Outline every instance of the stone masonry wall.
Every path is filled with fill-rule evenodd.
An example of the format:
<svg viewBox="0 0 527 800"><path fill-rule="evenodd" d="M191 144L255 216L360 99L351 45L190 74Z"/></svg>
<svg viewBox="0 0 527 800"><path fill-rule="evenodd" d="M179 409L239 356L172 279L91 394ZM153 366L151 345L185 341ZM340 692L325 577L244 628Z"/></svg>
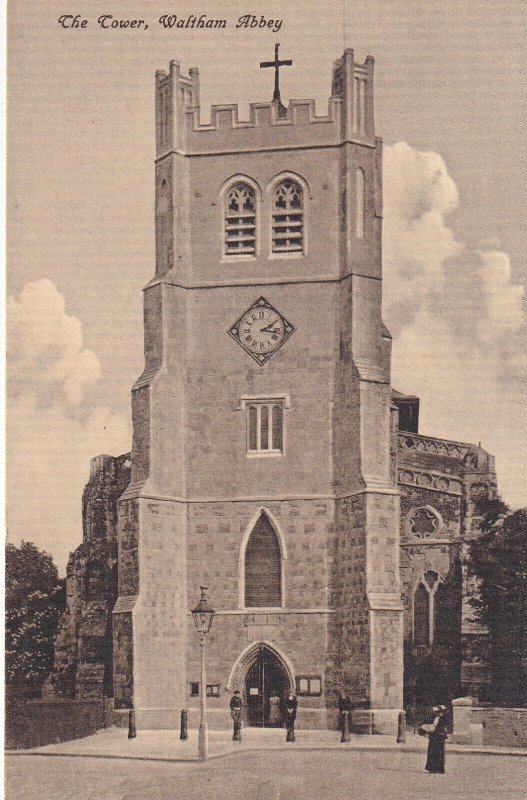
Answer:
<svg viewBox="0 0 527 800"><path fill-rule="evenodd" d="M322 677L323 693L320 698L301 698L300 706L323 709L325 705L325 643L327 635L329 551L334 529L333 504L328 501L296 501L263 503L233 502L196 503L188 505L188 520L187 609L193 608L199 597L199 585L207 585L209 597L217 612L207 643L208 680L219 685L222 697L236 662L251 643L269 642L290 666L292 682L298 674L312 674ZM266 513L278 536L282 546L283 586L282 609L244 609L244 548L251 530L262 511ZM188 632L186 684L188 694L190 682L199 680L199 639L187 610ZM220 707L220 698L212 698L211 703ZM244 691L244 686L228 686L231 691L236 688Z"/></svg>
<svg viewBox="0 0 527 800"><path fill-rule="evenodd" d="M527 708L496 708L474 707L471 710L471 725L481 725L482 744L509 747L527 748Z"/></svg>
<svg viewBox="0 0 527 800"><path fill-rule="evenodd" d="M331 589L330 604L336 611L330 620L330 635L328 643L327 670L327 682L335 699L341 689L347 690L354 701L369 699L369 665L370 661L369 640L369 618L366 589L365 495L361 494L342 499L336 503L336 532L332 554Z"/></svg>

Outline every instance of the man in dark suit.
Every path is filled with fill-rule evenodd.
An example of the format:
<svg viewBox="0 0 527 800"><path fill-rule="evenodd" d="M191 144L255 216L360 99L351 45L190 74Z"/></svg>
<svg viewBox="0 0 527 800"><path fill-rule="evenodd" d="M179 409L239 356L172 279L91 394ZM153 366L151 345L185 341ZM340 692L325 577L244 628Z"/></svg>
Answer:
<svg viewBox="0 0 527 800"><path fill-rule="evenodd" d="M287 730L286 742L295 742L295 724L297 709L297 700L294 693L290 692L287 697L284 704L284 718Z"/></svg>
<svg viewBox="0 0 527 800"><path fill-rule="evenodd" d="M239 690L235 690L230 701L231 716L234 724L233 735L233 741L241 741L241 732L243 708L243 702Z"/></svg>

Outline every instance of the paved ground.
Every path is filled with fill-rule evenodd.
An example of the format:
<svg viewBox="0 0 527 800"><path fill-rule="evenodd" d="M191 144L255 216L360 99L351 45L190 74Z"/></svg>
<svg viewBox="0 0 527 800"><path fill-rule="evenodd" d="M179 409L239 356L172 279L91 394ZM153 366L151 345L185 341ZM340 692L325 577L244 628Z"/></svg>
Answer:
<svg viewBox="0 0 527 800"><path fill-rule="evenodd" d="M67 742L52 744L29 751L50 756L92 756L131 759L145 759L179 761L197 761L197 730L190 730L188 741L181 742L178 730L158 730L138 731L136 739L128 740L127 729L114 727L98 732L94 735ZM428 740L408 733L406 745L398 745L394 736L368 736L352 735L350 744L340 744L340 732L328 730L297 730L295 743L285 743L286 730L274 729L244 728L242 742L232 742L232 731L210 731L210 758L225 756L242 751L258 751L270 749L287 750L307 749L364 750L381 750L425 752ZM456 745L449 742L446 748L451 752L466 753L468 749L473 752L522 754L527 757L527 750L520 750ZM21 757L16 754L11 757Z"/></svg>
<svg viewBox="0 0 527 800"><path fill-rule="evenodd" d="M525 800L527 783L527 759L507 756L447 754L447 775L430 775L424 771L424 754L411 752L340 750L286 750L246 751L201 763L187 763L32 755L9 756L6 760L6 800L119 800L341 800L476 800Z"/></svg>

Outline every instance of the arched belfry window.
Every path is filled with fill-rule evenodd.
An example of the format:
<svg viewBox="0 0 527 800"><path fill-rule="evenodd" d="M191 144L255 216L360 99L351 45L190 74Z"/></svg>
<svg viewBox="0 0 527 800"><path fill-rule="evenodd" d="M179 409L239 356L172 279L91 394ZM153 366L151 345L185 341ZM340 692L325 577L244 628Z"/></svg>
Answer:
<svg viewBox="0 0 527 800"><path fill-rule="evenodd" d="M256 193L253 187L244 182L236 182L226 193L225 198L224 221L224 255L254 255L256 251Z"/></svg>
<svg viewBox="0 0 527 800"><path fill-rule="evenodd" d="M281 557L280 546L277 535L267 516L263 512L258 519L250 535L245 552L245 607L280 607L282 602L281 581Z"/></svg>
<svg viewBox="0 0 527 800"><path fill-rule="evenodd" d="M365 238L365 175L361 167L356 170L356 238Z"/></svg>
<svg viewBox="0 0 527 800"><path fill-rule="evenodd" d="M272 253L304 252L304 205L303 190L300 183L290 178L281 181L275 189L273 194L272 225Z"/></svg>

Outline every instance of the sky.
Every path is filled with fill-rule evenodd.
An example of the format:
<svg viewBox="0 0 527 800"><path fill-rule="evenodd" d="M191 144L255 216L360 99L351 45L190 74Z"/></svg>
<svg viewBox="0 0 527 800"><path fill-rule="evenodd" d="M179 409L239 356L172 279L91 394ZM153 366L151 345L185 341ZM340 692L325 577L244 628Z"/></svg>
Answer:
<svg viewBox="0 0 527 800"><path fill-rule="evenodd" d="M79 3L73 11L89 21L85 28L65 29L57 22L68 9L49 0L27 3L11 0L8 16L8 79L7 516L9 541L29 540L52 553L62 575L69 554L81 541L81 493L89 474L89 458L98 453L121 454L131 448L130 387L142 370L142 289L154 272L153 205L154 114L153 107L154 74L174 60L200 69L202 120L208 120L210 104L238 103L243 117L250 102L271 100L273 71L259 69L259 61L272 59L276 40L294 65L281 71L282 100L315 97L319 115L327 109L333 61L351 46L358 61L375 56L375 130L384 140L383 316L393 335L392 383L398 390L421 397L420 431L430 435L478 443L495 455L501 495L512 507L527 506L527 315L526 306L527 266L525 101L527 5L519 0L346 0L339 3L263 1L251 9L244 2L220 0L173 6L152 2ZM228 20L226 30L164 29L157 21L162 14L174 13L184 18L196 12ZM96 22L101 13L120 19L144 19L149 29L105 30ZM282 22L280 30L235 28L238 18L248 12Z"/></svg>

